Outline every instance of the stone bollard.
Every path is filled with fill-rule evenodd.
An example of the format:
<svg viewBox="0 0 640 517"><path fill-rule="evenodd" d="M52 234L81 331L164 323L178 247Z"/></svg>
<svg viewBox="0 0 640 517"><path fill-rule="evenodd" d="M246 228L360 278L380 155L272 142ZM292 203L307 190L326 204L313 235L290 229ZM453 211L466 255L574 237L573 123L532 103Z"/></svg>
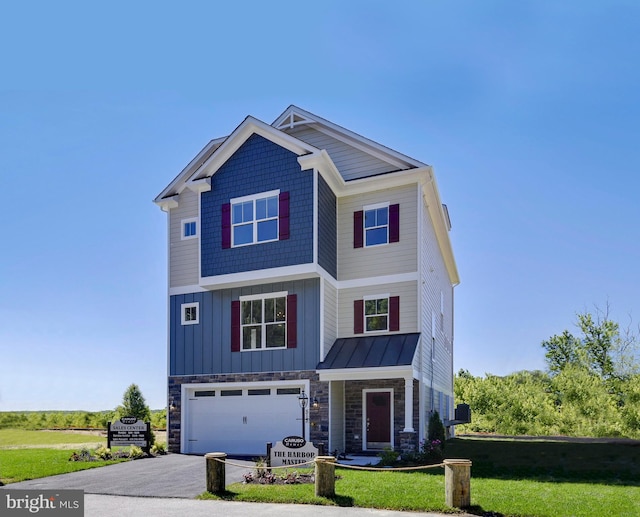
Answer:
<svg viewBox="0 0 640 517"><path fill-rule="evenodd" d="M205 454L206 466L206 483L207 491L216 494L225 492L226 483L225 474L225 461L227 457L226 453L216 452Z"/></svg>
<svg viewBox="0 0 640 517"><path fill-rule="evenodd" d="M331 497L335 496L335 464L336 458L333 456L317 456L315 459L315 495L318 497Z"/></svg>
<svg viewBox="0 0 640 517"><path fill-rule="evenodd" d="M464 508L469 507L471 503L470 490L470 471L472 463L470 460L460 459L446 459L443 461L445 470L445 504L451 507L458 508Z"/></svg>

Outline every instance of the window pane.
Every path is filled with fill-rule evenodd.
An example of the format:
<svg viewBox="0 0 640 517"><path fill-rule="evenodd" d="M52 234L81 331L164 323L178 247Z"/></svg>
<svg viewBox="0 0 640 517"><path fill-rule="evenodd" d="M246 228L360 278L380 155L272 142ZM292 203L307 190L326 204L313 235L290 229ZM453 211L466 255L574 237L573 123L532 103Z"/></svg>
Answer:
<svg viewBox="0 0 640 517"><path fill-rule="evenodd" d="M271 298L272 299L266 299L264 300L265 308L265 322L269 323L270 322L274 322L275 320L275 299Z"/></svg>
<svg viewBox="0 0 640 517"><path fill-rule="evenodd" d="M256 219L265 219L267 216L267 202L266 198L262 198L264 199L260 199L256 200Z"/></svg>
<svg viewBox="0 0 640 517"><path fill-rule="evenodd" d="M257 239L259 243L260 242L271 240L277 240L278 236L277 223L277 219L270 219L272 220L263 221L258 223L258 235Z"/></svg>
<svg viewBox="0 0 640 517"><path fill-rule="evenodd" d="M365 211L365 228L368 228L376 226L376 214L375 210L367 210L369 211Z"/></svg>
<svg viewBox="0 0 640 517"><path fill-rule="evenodd" d="M243 222L253 221L253 202L250 201L248 202L243 203Z"/></svg>
<svg viewBox="0 0 640 517"><path fill-rule="evenodd" d="M372 331L387 330L387 316L372 316L370 317L366 317L366 331Z"/></svg>
<svg viewBox="0 0 640 517"><path fill-rule="evenodd" d="M375 315L376 313L376 309L377 303L376 305L376 300L365 300L365 314L368 315Z"/></svg>
<svg viewBox="0 0 640 517"><path fill-rule="evenodd" d="M277 217L278 215L278 196L274 196L267 199L267 217Z"/></svg>
<svg viewBox="0 0 640 517"><path fill-rule="evenodd" d="M285 347L285 324L271 324L266 326L266 336L267 340L266 344L267 348Z"/></svg>
<svg viewBox="0 0 640 517"><path fill-rule="evenodd" d="M262 300L253 300L252 303L252 311L251 309L252 317L252 323L262 323Z"/></svg>
<svg viewBox="0 0 640 517"><path fill-rule="evenodd" d="M366 230L366 245L369 246L380 244L387 244L387 227L385 226L383 227Z"/></svg>
<svg viewBox="0 0 640 517"><path fill-rule="evenodd" d="M251 322L251 302L249 301L246 301L242 302L242 323L243 325L250 324Z"/></svg>
<svg viewBox="0 0 640 517"><path fill-rule="evenodd" d="M258 349L261 348L262 335L261 334L261 326L248 326L243 328L243 342L242 346L244 350Z"/></svg>
<svg viewBox="0 0 640 517"><path fill-rule="evenodd" d="M234 226L234 245L236 246L253 242L253 224L244 224L246 225Z"/></svg>
<svg viewBox="0 0 640 517"><path fill-rule="evenodd" d="M389 224L388 223L388 208L386 207L384 208L377 209L376 213L377 219L377 226L381 226Z"/></svg>
<svg viewBox="0 0 640 517"><path fill-rule="evenodd" d="M237 224L243 222L242 217L242 204L234 204L232 207L232 222L233 224Z"/></svg>
<svg viewBox="0 0 640 517"><path fill-rule="evenodd" d="M381 299L377 300L377 314L388 314L388 298L383 298L385 299Z"/></svg>
<svg viewBox="0 0 640 517"><path fill-rule="evenodd" d="M275 321L286 321L286 297L278 298L276 300L275 312L276 311L275 317Z"/></svg>

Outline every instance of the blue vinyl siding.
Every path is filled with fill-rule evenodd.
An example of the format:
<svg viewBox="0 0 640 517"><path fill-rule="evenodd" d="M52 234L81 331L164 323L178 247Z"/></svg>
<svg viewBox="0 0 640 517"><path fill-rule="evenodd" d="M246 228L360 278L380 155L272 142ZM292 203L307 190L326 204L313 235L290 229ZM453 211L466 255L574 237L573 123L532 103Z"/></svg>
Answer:
<svg viewBox="0 0 640 517"><path fill-rule="evenodd" d="M320 174L318 180L318 263L322 267L335 278L337 278L337 221L336 196Z"/></svg>
<svg viewBox="0 0 640 517"><path fill-rule="evenodd" d="M313 262L313 171L300 171L297 155L254 133L213 175L211 191L201 194L201 270L204 277L309 263ZM290 193L290 239L234 248L222 249L221 225L221 207L233 198L261 193L277 189Z"/></svg>
<svg viewBox="0 0 640 517"><path fill-rule="evenodd" d="M248 287L172 296L170 298L170 375L220 374L225 373L253 373L277 371L313 370L319 361L319 308L320 300L318 279L307 279L291 282L282 282ZM245 295L266 293L284 291L298 296L297 311L297 328L298 334L297 347L292 349L231 352L231 302ZM200 323L196 325L181 325L180 313L181 303L200 302Z"/></svg>

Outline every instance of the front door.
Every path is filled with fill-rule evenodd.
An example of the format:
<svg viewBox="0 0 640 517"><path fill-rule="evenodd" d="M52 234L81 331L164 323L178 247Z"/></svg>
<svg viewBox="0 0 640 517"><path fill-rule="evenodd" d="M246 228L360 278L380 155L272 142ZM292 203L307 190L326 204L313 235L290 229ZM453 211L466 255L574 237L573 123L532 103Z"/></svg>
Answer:
<svg viewBox="0 0 640 517"><path fill-rule="evenodd" d="M366 406L365 410L366 420L365 432L366 430L365 442L367 450L375 449L379 450L392 446L391 433L391 392L388 391L376 392L366 392Z"/></svg>

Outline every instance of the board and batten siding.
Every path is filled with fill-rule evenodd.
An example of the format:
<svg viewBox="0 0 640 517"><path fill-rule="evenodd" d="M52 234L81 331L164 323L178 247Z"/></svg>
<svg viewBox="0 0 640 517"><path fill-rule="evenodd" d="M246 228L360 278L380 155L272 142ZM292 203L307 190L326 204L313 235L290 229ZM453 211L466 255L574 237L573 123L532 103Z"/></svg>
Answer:
<svg viewBox="0 0 640 517"><path fill-rule="evenodd" d="M423 350L422 364L424 369L423 376L426 386L432 386L431 377L433 373L433 388L449 397L453 397L453 287L450 280L427 209L423 206L422 215L422 232L423 236L421 257L422 299L422 328ZM435 354L433 363L431 358L432 322L435 329ZM443 302L444 312L441 317L441 295Z"/></svg>
<svg viewBox="0 0 640 517"><path fill-rule="evenodd" d="M339 172L346 181L396 171L398 167L375 157L327 134L307 126L301 126L291 129L284 129L287 133L317 148L326 150Z"/></svg>
<svg viewBox="0 0 640 517"><path fill-rule="evenodd" d="M417 184L408 186L341 198L338 201L338 280L347 280L405 273L416 273L418 269L417 246L418 219L416 207L417 203ZM399 204L400 241L379 246L354 248L354 229L353 214L366 206L383 202L391 204Z"/></svg>
<svg viewBox="0 0 640 517"><path fill-rule="evenodd" d="M170 287L177 287L193 285L197 285L199 281L199 268L198 264L199 256L198 249L200 241L199 237L185 240L181 240L182 230L181 220L198 217L198 194L185 188L179 196L178 207L171 209L169 213L169 231L170 235L169 266L170 274L169 283ZM201 230L198 228L198 236Z"/></svg>
<svg viewBox="0 0 640 517"><path fill-rule="evenodd" d="M400 326L399 333L409 333L418 331L417 299L417 286L415 281L388 284L372 285L364 287L340 289L338 293L338 333L341 338L354 336L354 300L363 298L363 296L378 295L400 296Z"/></svg>
<svg viewBox="0 0 640 517"><path fill-rule="evenodd" d="M189 375L314 370L319 361L319 309L320 298L319 278L242 287L171 296L170 301L170 375ZM231 304L241 296L279 292L297 295L297 347L288 349L262 350L231 352ZM199 324L181 325L181 304L198 302L200 311Z"/></svg>

